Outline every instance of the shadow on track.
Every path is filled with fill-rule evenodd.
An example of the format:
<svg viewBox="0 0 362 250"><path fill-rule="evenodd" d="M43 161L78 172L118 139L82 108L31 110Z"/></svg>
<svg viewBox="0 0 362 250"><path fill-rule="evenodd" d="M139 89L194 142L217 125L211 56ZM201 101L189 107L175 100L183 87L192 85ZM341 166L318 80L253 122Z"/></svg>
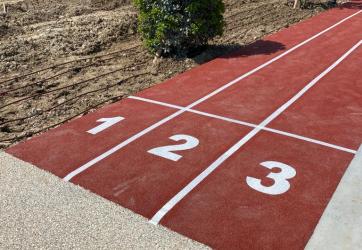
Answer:
<svg viewBox="0 0 362 250"><path fill-rule="evenodd" d="M259 40L249 45L241 46L236 44L226 45L212 45L208 46L204 52L193 58L194 61L199 64L202 64L211 60L215 58L227 58L244 57L256 55L269 55L285 49L285 46L281 43L273 41L265 40Z"/></svg>
<svg viewBox="0 0 362 250"><path fill-rule="evenodd" d="M360 1L354 1L348 2L339 6L340 9L346 9L344 8L351 9L362 10L362 1L358 0Z"/></svg>

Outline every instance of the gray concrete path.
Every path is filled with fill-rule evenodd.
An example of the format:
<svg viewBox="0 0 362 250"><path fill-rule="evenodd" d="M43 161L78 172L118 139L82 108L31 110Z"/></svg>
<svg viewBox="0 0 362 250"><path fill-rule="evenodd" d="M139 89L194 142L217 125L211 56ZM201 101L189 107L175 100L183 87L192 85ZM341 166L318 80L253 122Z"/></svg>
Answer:
<svg viewBox="0 0 362 250"><path fill-rule="evenodd" d="M144 218L134 213L70 183L65 182L55 176L0 151L0 249L140 249L205 249L206 247L200 244L160 226L153 226Z"/></svg>

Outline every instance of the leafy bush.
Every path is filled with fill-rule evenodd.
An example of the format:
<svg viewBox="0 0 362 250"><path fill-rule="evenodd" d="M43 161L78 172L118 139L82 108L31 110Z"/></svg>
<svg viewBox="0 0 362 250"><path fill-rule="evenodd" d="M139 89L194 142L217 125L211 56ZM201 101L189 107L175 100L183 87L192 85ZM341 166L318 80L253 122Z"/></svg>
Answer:
<svg viewBox="0 0 362 250"><path fill-rule="evenodd" d="M189 50L206 44L208 40L218 35L222 35L224 23L223 19L224 7L222 0L134 0L140 12L139 17L139 30L148 49L152 52L158 54L170 54L185 55Z"/></svg>

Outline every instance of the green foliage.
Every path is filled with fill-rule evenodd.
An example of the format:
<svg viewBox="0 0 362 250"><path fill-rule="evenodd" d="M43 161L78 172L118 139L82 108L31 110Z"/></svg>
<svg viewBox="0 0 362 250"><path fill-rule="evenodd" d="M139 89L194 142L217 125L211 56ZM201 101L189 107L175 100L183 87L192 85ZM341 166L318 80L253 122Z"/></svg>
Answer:
<svg viewBox="0 0 362 250"><path fill-rule="evenodd" d="M139 17L139 30L147 47L151 52L159 54L170 54L185 55L189 50L206 44L208 40L218 35L222 35L224 23L223 19L224 7L222 0L134 0L140 12Z"/></svg>

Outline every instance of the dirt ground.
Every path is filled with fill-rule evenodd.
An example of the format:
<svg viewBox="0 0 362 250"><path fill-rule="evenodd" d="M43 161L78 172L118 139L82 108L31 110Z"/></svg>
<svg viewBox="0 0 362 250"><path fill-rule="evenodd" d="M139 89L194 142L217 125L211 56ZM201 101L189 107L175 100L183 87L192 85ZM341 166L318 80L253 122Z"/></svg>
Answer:
<svg viewBox="0 0 362 250"><path fill-rule="evenodd" d="M304 10L294 10L283 0L225 0L226 9L225 16L226 25L224 35L213 40L208 48L199 54L189 58L163 58L156 60L144 49L137 33L137 13L130 0L24 0L8 1L0 0L0 149L6 147L63 123L73 118L87 113L108 103L114 102L165 80L177 74L239 47L244 46L280 29L307 18L324 9L320 7ZM3 11L5 2L6 13Z"/></svg>

